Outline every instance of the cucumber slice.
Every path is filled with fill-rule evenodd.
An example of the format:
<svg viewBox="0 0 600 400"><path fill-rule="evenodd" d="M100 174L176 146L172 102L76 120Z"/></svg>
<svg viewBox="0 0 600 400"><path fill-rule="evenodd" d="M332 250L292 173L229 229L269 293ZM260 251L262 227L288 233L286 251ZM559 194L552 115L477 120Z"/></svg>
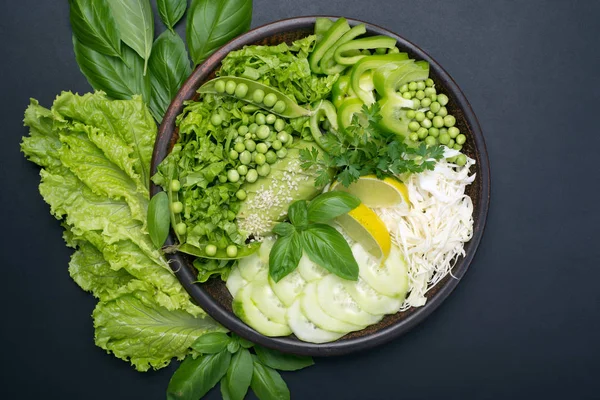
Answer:
<svg viewBox="0 0 600 400"><path fill-rule="evenodd" d="M257 253L255 253L247 257L240 259L238 263L238 267L243 278L248 281L253 281L260 271L268 269L267 264L263 263L260 257Z"/></svg>
<svg viewBox="0 0 600 400"><path fill-rule="evenodd" d="M333 317L352 324L366 326L376 323L383 318L383 314L375 315L371 314L361 309L344 288L344 284L343 279L331 274L318 281L317 291L318 301L324 312Z"/></svg>
<svg viewBox="0 0 600 400"><path fill-rule="evenodd" d="M263 313L269 320L286 325L286 320L285 318L287 309L275 294L269 285L267 281L260 282L256 281L250 283L250 298L262 314Z"/></svg>
<svg viewBox="0 0 600 400"><path fill-rule="evenodd" d="M300 274L304 279L305 281L310 282L319 280L326 276L329 272L309 259L307 255L304 253L299 262L297 269Z"/></svg>
<svg viewBox="0 0 600 400"><path fill-rule="evenodd" d="M276 295L286 307L289 307L303 290L306 284L306 282L298 272L295 270L276 283L270 276L268 279L269 284L271 288Z"/></svg>
<svg viewBox="0 0 600 400"><path fill-rule="evenodd" d="M269 255L272 248L276 240L270 237L266 237L263 241L258 251L258 254L260 258L263 263L264 264L268 265L269 261Z"/></svg>
<svg viewBox="0 0 600 400"><path fill-rule="evenodd" d="M402 255L396 246L392 246L390 253L385 262L381 265L361 246L355 244L352 249L355 258L360 267L359 276L370 286L375 290L385 296L405 298L408 288L408 272L406 263Z"/></svg>
<svg viewBox="0 0 600 400"><path fill-rule="evenodd" d="M231 270L226 282L226 286L229 291L234 298L240 289L248 284L248 281L242 277L240 270L236 265Z"/></svg>
<svg viewBox="0 0 600 400"><path fill-rule="evenodd" d="M346 334L347 333L363 329L366 326L361 326L345 322L332 317L325 313L318 302L317 293L317 282L310 282L305 288L300 303L302 312L307 318L309 320L318 327L325 330Z"/></svg>
<svg viewBox="0 0 600 400"><path fill-rule="evenodd" d="M293 333L302 341L313 343L322 343L331 342L341 338L344 334L320 329L306 318L306 317L302 312L300 304L300 299L297 299L288 310L287 315L287 321Z"/></svg>
<svg viewBox="0 0 600 400"><path fill-rule="evenodd" d="M240 319L263 335L272 337L277 336L286 336L292 333L290 328L288 325L275 322L271 320L261 312L251 299L251 288L249 284L239 291L233 301L232 306L233 311Z"/></svg>
<svg viewBox="0 0 600 400"><path fill-rule="evenodd" d="M359 278L358 282L345 281L344 284L346 290L358 305L363 310L371 314L394 314L400 309L403 299L403 298L385 296L376 291L363 280Z"/></svg>

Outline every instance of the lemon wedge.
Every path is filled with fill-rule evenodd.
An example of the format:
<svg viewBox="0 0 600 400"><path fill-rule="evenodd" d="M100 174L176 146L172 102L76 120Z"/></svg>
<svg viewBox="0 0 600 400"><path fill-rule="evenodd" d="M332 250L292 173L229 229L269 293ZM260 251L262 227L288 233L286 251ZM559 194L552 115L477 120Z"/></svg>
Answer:
<svg viewBox="0 0 600 400"><path fill-rule="evenodd" d="M372 209L361 203L359 206L348 213L337 218L337 222L352 239L360 244L368 251L383 262L388 257L391 247L391 238L388 230L384 223Z"/></svg>
<svg viewBox="0 0 600 400"><path fill-rule="evenodd" d="M375 208L396 206L404 202L408 204L409 200L407 187L401 182L396 179L389 177L382 180L378 179L374 174L361 177L347 188L337 181L332 185L331 190L336 190L348 192L358 197L365 206Z"/></svg>

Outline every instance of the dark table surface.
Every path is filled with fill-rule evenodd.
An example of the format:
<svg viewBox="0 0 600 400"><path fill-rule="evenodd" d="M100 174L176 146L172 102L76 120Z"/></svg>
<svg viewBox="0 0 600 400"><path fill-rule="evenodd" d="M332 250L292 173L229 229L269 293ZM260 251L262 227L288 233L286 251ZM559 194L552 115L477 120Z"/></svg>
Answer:
<svg viewBox="0 0 600 400"><path fill-rule="evenodd" d="M597 122L600 96L600 1L475 1L255 0L253 26L292 16L319 14L341 14L378 24L413 41L439 61L464 90L480 120L488 146L492 175L492 201L486 231L471 268L449 299L415 330L387 345L355 355L317 360L315 366L299 372L283 374L295 399L443 399L599 398L600 316L599 171L596 159L600 141ZM1 313L0 340L4 370L0 377L2 398L113 399L162 399L175 365L156 372L140 373L94 345L91 313L96 301L77 287L66 272L70 254L61 237L61 228L38 193L38 169L19 154L23 112L31 96L47 107L62 89L84 93L91 89L78 69L72 51L67 2L52 0L1 0L0 4L0 104L2 139L0 166L3 233L0 296ZM219 393L214 390L206 398L219 399Z"/></svg>

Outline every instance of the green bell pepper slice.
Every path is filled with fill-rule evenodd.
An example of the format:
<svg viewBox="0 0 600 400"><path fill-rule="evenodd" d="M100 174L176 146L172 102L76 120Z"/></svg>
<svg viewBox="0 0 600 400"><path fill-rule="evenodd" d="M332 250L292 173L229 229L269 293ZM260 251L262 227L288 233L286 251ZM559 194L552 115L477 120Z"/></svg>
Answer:
<svg viewBox="0 0 600 400"><path fill-rule="evenodd" d="M337 20L324 34L321 41L316 45L309 57L309 63L311 70L315 73L323 73L319 65L322 58L329 48L334 45L337 40L340 39L343 34L350 30L350 27L346 19L342 17Z"/></svg>
<svg viewBox="0 0 600 400"><path fill-rule="evenodd" d="M343 101L349 98L354 98L357 96L352 89L351 85L350 76L346 75L341 75L338 79L332 88L332 102L336 108L339 108Z"/></svg>
<svg viewBox="0 0 600 400"><path fill-rule="evenodd" d="M396 40L390 37L381 35L379 36L375 36L357 39L342 44L336 48L334 57L336 62L341 65L353 65L367 55L348 55L348 53L356 50L375 49L391 49L396 47Z"/></svg>
<svg viewBox="0 0 600 400"><path fill-rule="evenodd" d="M356 94L365 104L370 105L374 103L376 99L373 90L369 91L361 88L361 79L365 73L383 66L390 63L407 60L409 56L405 53L396 53L394 54L378 55L366 56L355 64L351 71L351 86Z"/></svg>
<svg viewBox="0 0 600 400"><path fill-rule="evenodd" d="M380 95L389 97L398 96L398 91L401 86L412 81L425 80L429 77L429 64L425 61L417 61L409 60L404 63L397 63L377 69L374 73L373 81L375 88Z"/></svg>
<svg viewBox="0 0 600 400"><path fill-rule="evenodd" d="M338 127L337 114L335 106L330 102L326 100L323 100L318 107L314 112L310 118L309 123L311 133L317 144L321 145L321 140L323 135L320 128L319 124L322 117L325 117L329 122L333 129L337 131Z"/></svg>
<svg viewBox="0 0 600 400"><path fill-rule="evenodd" d="M328 18L322 17L318 17L320 18L316 18L315 25L315 30L314 32L316 36L316 41L317 45L320 42L327 31L334 23L333 21Z"/></svg>
<svg viewBox="0 0 600 400"><path fill-rule="evenodd" d="M339 129L345 131L347 127L351 125L354 114L360 114L361 111L364 104L360 99L355 97L356 98L348 98L342 102L338 109L338 117L337 115Z"/></svg>
<svg viewBox="0 0 600 400"><path fill-rule="evenodd" d="M381 119L379 123L379 126L386 131L402 136L406 138L408 135L408 126L409 120L406 116L406 110L403 99L402 97L397 96L395 97L386 97L379 100Z"/></svg>
<svg viewBox="0 0 600 400"><path fill-rule="evenodd" d="M360 24L353 27L339 38L324 54L319 64L322 71L329 76L343 72L349 65L340 65L334 60L334 56L338 48L346 43L359 36L367 32L364 24Z"/></svg>

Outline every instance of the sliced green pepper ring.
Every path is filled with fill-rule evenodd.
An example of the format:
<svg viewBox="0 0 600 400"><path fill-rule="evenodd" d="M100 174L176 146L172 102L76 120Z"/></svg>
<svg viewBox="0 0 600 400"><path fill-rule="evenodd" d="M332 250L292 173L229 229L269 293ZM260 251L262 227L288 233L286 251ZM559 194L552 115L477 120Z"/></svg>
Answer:
<svg viewBox="0 0 600 400"><path fill-rule="evenodd" d="M374 75L374 82L375 88L380 95L389 97L398 96L397 90L404 84L414 81L427 79L429 74L429 64L425 61L414 62L410 59L409 62L403 63L397 63L397 69L388 69L385 67L377 69Z"/></svg>
<svg viewBox="0 0 600 400"><path fill-rule="evenodd" d="M354 93L351 88L350 78L347 74L342 76L340 76L332 88L332 102L337 109L347 97L356 97Z"/></svg>
<svg viewBox="0 0 600 400"><path fill-rule="evenodd" d="M378 55L366 56L355 64L351 71L351 84L352 88L356 94L365 104L370 105L375 102L375 97L373 91L366 91L361 88L361 78L365 72L378 68L388 63L407 60L409 56L405 53L396 53L394 54Z"/></svg>
<svg viewBox="0 0 600 400"><path fill-rule="evenodd" d="M396 47L396 40L387 36L380 35L352 40L337 47L334 58L337 63L343 65L352 65L354 64L366 56L367 55L358 55L348 56L347 52L355 50L376 49L381 48L390 49Z"/></svg>
<svg viewBox="0 0 600 400"><path fill-rule="evenodd" d="M328 18L322 17L318 17L320 18L316 18L315 25L315 29L316 41L317 45L322 39L324 35L330 28L334 23L333 21Z"/></svg>
<svg viewBox="0 0 600 400"><path fill-rule="evenodd" d="M406 116L406 111L404 103L405 99L398 97L386 97L379 100L381 120L380 120L379 125L382 129L402 136L407 138L409 120Z"/></svg>
<svg viewBox="0 0 600 400"><path fill-rule="evenodd" d="M363 106L363 102L357 98L347 98L338 108L338 124L341 130L345 131L347 127L351 125L354 114L360 114Z"/></svg>
<svg viewBox="0 0 600 400"><path fill-rule="evenodd" d="M360 24L353 27L339 38L324 54L319 64L322 72L328 75L333 75L341 72L349 66L347 65L340 65L335 61L334 56L337 50L340 46L365 33L366 33L366 28L364 24Z"/></svg>
<svg viewBox="0 0 600 400"><path fill-rule="evenodd" d="M311 133L317 144L321 145L321 140L323 135L320 128L319 124L322 117L326 117L333 129L337 131L338 127L337 114L335 106L330 102L326 100L323 100L318 107L314 112L310 118L309 122Z"/></svg>
<svg viewBox="0 0 600 400"><path fill-rule="evenodd" d="M345 33L351 29L346 19L342 17L337 20L324 34L321 41L316 45L309 57L309 63L311 70L315 73L320 73L324 72L320 68L319 64L323 56L332 45Z"/></svg>

